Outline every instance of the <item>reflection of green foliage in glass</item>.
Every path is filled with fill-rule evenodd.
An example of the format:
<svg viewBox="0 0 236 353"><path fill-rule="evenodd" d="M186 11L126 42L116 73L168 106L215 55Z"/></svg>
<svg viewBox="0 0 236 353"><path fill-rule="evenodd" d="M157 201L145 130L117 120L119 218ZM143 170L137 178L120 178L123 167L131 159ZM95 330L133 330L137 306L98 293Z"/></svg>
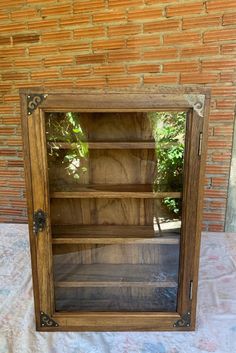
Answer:
<svg viewBox="0 0 236 353"><path fill-rule="evenodd" d="M156 143L157 165L157 175L154 184L154 191L182 191L183 166L184 148L184 137L185 131L186 113L182 112L176 113L156 112L149 115L152 125L154 137ZM163 200L164 205L168 206L168 209L178 215L181 213L181 200L168 197Z"/></svg>
<svg viewBox="0 0 236 353"><path fill-rule="evenodd" d="M79 179L81 172L84 173L87 171L87 168L81 166L81 160L87 158L88 154L88 143L84 141L86 137L81 127L79 120L79 113L68 112L67 114L61 113L50 113L47 123L47 141L52 143L50 145L51 149L50 152L50 156L59 156L58 151L60 148L56 143L60 142L65 143L69 143L72 145L67 149L62 162L66 165L66 170L69 175L73 175L74 179Z"/></svg>

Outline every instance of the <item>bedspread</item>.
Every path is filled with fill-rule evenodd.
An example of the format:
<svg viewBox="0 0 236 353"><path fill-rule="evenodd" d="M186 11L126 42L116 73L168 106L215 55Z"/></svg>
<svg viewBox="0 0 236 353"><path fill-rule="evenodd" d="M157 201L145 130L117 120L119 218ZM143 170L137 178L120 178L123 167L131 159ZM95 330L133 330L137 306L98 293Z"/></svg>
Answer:
<svg viewBox="0 0 236 353"><path fill-rule="evenodd" d="M202 352L229 353L236 353L236 234L218 233L203 233L202 238L198 298L197 321L197 328L195 332L107 332L63 333L59 332L53 333L35 332L30 256L27 226L16 224L0 224L0 353L118 353L197 353Z"/></svg>

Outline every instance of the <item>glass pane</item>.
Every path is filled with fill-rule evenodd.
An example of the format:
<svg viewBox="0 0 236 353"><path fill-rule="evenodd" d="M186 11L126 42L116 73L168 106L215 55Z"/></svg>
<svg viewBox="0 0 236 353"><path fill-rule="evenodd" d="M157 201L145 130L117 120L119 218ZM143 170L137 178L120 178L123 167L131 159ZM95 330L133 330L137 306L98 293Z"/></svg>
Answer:
<svg viewBox="0 0 236 353"><path fill-rule="evenodd" d="M52 229L55 301L56 311L176 311L177 303L182 206L184 153L186 113L155 112L89 113L73 113L46 113L46 135L48 151L48 167L51 211L50 212Z"/></svg>

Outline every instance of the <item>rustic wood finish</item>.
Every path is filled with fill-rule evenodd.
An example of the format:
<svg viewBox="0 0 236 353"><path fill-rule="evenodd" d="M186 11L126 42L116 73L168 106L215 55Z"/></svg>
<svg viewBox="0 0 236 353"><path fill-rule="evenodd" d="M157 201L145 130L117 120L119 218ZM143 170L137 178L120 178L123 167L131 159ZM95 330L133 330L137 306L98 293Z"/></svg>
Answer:
<svg viewBox="0 0 236 353"><path fill-rule="evenodd" d="M173 331L193 330L195 326L198 270L204 173L207 132L207 120L210 102L209 90L187 87L183 88L160 88L128 93L127 92L61 91L32 88L21 90L22 123L23 131L30 239L36 318L36 326L38 331L123 331L160 330ZM74 111L87 113L110 112L118 113L125 112L137 112L137 124L144 111L187 111L187 129L185 144L185 168L183 193L177 192L153 192L151 185L152 176L155 172L153 163L155 144L147 133L144 140L135 141L127 136L116 141L101 136L100 142L91 134L88 138L88 143L94 163L88 162L88 173L82 177L78 185L74 187L59 166L53 166L49 174L59 175L65 187L62 191L56 179L48 175L48 165L47 150L50 146L45 139L45 113L50 112L67 112ZM132 312L88 312L56 311L54 286L61 290L78 290L83 286L89 291L91 287L102 287L108 291L118 284L115 276L123 275L123 267L112 270L112 266L123 266L129 257L130 266L140 266L140 270L136 267L131 267L121 286L124 294L132 283L134 291L145 290L161 287L176 287L176 282L174 278L153 282L149 280L151 266L161 266L166 263L165 250L161 251L159 247L177 247L180 243L180 259L178 301L177 312L152 312L148 311ZM161 207L158 200L167 196L183 199L183 206L181 238L177 233L165 232L155 235L152 230L151 223L154 207ZM69 269L68 277L63 277L63 271L56 272L57 262L53 265L53 254L63 254L75 264L75 272ZM36 235L33 230L33 213L39 209L45 210L47 217L46 229ZM44 94L48 95L30 116L27 110L27 98L29 94ZM116 170L112 182L103 182L108 169L100 173L105 158L109 158L113 164L111 169ZM41 327L40 322L40 311L45 313L57 323L58 327ZM103 268L103 280L97 280L96 268L92 266L94 258ZM130 165L127 174L119 173L118 161L122 161L121 165ZM61 143L57 146L61 151L71 148L71 144ZM203 115L196 105L199 96L201 103L204 97ZM203 132L202 150L199 154L199 132ZM141 252L146 264L144 268L138 263ZM123 246L131 247L132 251L128 255L123 252ZM189 311L191 318L189 322L182 320ZM77 265L86 266L78 274ZM190 282L194 284L190 298ZM91 120L88 114L87 120L90 127ZM133 163L138 157L140 165ZM76 229L75 224L80 224L80 228ZM95 251L97 243L99 251ZM141 130L146 131L144 125ZM86 279L87 272L90 279ZM128 135L129 129L125 128Z"/></svg>

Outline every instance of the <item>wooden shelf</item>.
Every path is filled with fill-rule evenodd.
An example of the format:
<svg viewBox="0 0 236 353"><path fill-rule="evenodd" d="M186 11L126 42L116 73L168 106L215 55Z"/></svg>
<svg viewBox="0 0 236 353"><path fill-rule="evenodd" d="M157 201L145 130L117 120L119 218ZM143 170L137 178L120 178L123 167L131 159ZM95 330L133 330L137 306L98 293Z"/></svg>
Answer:
<svg viewBox="0 0 236 353"><path fill-rule="evenodd" d="M91 149L155 149L156 147L156 142L154 141L124 141L111 141L109 142L98 141L94 142L87 142L88 144L88 148ZM72 143L58 142L48 142L48 147L56 147L62 149L70 149L78 143L76 142ZM82 143L86 143L85 141Z"/></svg>
<svg viewBox="0 0 236 353"><path fill-rule="evenodd" d="M175 198L181 198L181 192L157 192L153 191L152 185L141 184L135 185L111 185L107 184L105 185L82 185L72 186L66 190L60 191L53 191L49 194L51 198L158 198L160 199L168 197Z"/></svg>
<svg viewBox="0 0 236 353"><path fill-rule="evenodd" d="M175 275L166 274L161 267L157 265L135 264L129 265L131 264L92 264L88 265L72 264L61 264L55 267L55 287L68 287L72 288L85 287L144 287L167 288L173 288L177 287L177 276ZM171 273L176 273L177 268L175 268L175 272Z"/></svg>
<svg viewBox="0 0 236 353"><path fill-rule="evenodd" d="M64 226L52 226L52 243L55 244L179 244L179 228L163 231L161 236L158 232L155 232L152 226L118 226L84 225L68 225Z"/></svg>

